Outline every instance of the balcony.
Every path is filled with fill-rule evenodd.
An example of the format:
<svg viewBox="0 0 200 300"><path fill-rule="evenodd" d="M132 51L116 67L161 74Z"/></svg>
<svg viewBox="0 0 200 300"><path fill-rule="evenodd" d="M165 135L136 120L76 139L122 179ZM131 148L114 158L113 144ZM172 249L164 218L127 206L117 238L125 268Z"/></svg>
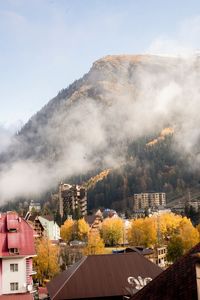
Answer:
<svg viewBox="0 0 200 300"><path fill-rule="evenodd" d="M34 270L28 270L28 274L29 276L37 274L38 273Z"/></svg>

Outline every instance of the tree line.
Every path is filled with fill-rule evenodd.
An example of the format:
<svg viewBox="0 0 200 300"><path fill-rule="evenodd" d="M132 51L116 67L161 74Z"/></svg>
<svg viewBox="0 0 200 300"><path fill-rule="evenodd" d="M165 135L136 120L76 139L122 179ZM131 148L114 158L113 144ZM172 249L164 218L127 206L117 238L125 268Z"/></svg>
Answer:
<svg viewBox="0 0 200 300"><path fill-rule="evenodd" d="M146 146L151 137L143 137L134 142L130 143L125 154L125 163L118 168L111 171L108 176L101 181L97 182L95 186L91 187L88 192L88 202L89 210L98 207L105 207L112 208L118 211L128 212L131 213L132 209L132 203L130 200L134 193L149 192L165 192L167 195L167 200L169 201L175 198L186 196L184 197L187 198L188 192L187 193L188 188L193 189L200 189L200 175L199 170L194 171L190 166L189 162L192 158L185 154L176 151L174 136L170 135L159 141L153 146Z"/></svg>
<svg viewBox="0 0 200 300"><path fill-rule="evenodd" d="M34 258L34 263L37 273L36 278L40 283L44 283L44 280L49 280L61 270L65 269L72 251L69 245L71 241L78 239L84 243L80 253L79 251L74 254L77 255L76 260L80 259L83 255L90 255L108 253L108 247L113 247L124 246L124 242L130 246L142 246L154 249L159 246L166 245L168 251L167 258L169 262L173 262L192 247L200 241L200 225L194 227L189 218L171 213L167 213L165 214L157 215L143 218L130 220L129 225L125 227L125 221L118 217L104 219L99 230L92 230L88 224L84 219L77 220L67 219L61 227L61 237L67 246L61 248L61 245L54 245L46 239L38 239L36 245L37 253L37 257Z"/></svg>

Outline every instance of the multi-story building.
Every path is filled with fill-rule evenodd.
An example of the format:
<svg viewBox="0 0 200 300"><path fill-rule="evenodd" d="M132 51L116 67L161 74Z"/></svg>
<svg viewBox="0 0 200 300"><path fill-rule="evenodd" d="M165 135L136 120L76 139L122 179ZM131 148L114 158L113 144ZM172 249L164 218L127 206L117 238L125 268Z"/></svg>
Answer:
<svg viewBox="0 0 200 300"><path fill-rule="evenodd" d="M34 202L34 200L31 200L30 204L29 205L29 212L34 211L39 212L41 210L41 206L39 202Z"/></svg>
<svg viewBox="0 0 200 300"><path fill-rule="evenodd" d="M33 286L32 275L36 273L32 270L32 259L36 254L34 246L34 232L30 225L23 219L19 217L17 213L13 212L8 212L0 215L0 299L11 296L16 295L16 299L33 299L31 292L33 292Z"/></svg>
<svg viewBox="0 0 200 300"><path fill-rule="evenodd" d="M28 211L25 216L24 218L33 229L35 233L35 235L34 233L35 238L41 238L47 236L46 233L45 229L40 221L38 217L38 213L36 212Z"/></svg>
<svg viewBox="0 0 200 300"><path fill-rule="evenodd" d="M142 193L138 194L134 194L134 210L138 210L142 209L149 208L149 194L147 193Z"/></svg>
<svg viewBox="0 0 200 300"><path fill-rule="evenodd" d="M59 186L58 196L59 204L59 212L62 219L64 215L74 215L74 214L78 209L81 216L85 216L87 213L87 191L84 187L77 185L73 185L65 184L61 183Z"/></svg>
<svg viewBox="0 0 200 300"><path fill-rule="evenodd" d="M41 216L37 213L27 212L25 219L31 226L34 230L35 234L35 237L39 238L43 238L43 237L47 238L52 241L58 241L60 238L60 228L56 222L54 221L54 217L50 215Z"/></svg>
<svg viewBox="0 0 200 300"><path fill-rule="evenodd" d="M161 206L165 207L166 205L166 194L164 193L141 193L139 194L134 194L134 198L133 209L134 211L143 210L147 208L155 208Z"/></svg>
<svg viewBox="0 0 200 300"><path fill-rule="evenodd" d="M166 194L161 192L159 193L151 193L147 194L149 195L149 201L150 207L155 207L164 206L165 208L166 204Z"/></svg>
<svg viewBox="0 0 200 300"><path fill-rule="evenodd" d="M167 247L165 246L159 246L161 247L156 247L155 250L155 261L158 266L164 268L166 266L167 256Z"/></svg>
<svg viewBox="0 0 200 300"><path fill-rule="evenodd" d="M49 216L38 216L38 218L43 227L45 231L45 236L49 238L47 239L54 241L58 241L60 238L60 228L56 222L54 221L53 217Z"/></svg>

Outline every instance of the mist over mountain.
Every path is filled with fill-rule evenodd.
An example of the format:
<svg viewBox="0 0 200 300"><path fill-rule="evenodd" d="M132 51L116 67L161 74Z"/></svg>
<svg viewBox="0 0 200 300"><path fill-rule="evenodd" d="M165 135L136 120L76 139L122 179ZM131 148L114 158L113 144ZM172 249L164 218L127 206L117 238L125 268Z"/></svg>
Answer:
<svg viewBox="0 0 200 300"><path fill-rule="evenodd" d="M128 165L131 170L131 174L138 173L138 157L135 150L130 153L131 146L145 138L143 147L166 127L173 128L173 137L170 141L170 146L167 151L173 152L182 164L186 164L188 172L193 173L197 172L199 168L200 154L199 148L200 120L199 116L200 102L200 57L196 56L186 58L180 57L162 57L150 55L118 55L105 57L95 62L89 72L81 78L62 91L28 121L18 134L13 137L5 147L0 148L0 195L1 203L7 200L11 200L17 197L32 197L55 187L60 180L98 170L110 168L124 171L124 166ZM156 189L150 184L145 189ZM150 164L146 164L145 169L149 168ZM152 156L149 161L157 158Z"/></svg>

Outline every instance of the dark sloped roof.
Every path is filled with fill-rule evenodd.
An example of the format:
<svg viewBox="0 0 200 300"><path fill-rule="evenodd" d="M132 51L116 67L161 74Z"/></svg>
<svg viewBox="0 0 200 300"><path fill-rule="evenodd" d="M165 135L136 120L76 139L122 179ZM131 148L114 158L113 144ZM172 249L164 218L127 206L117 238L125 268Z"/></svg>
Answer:
<svg viewBox="0 0 200 300"><path fill-rule="evenodd" d="M76 271L84 261L85 261L86 257L83 257L82 259L74 264L68 269L64 271L54 278L51 282L47 284L47 288L50 295L51 295L51 299L57 299L55 297L68 281L70 278Z"/></svg>
<svg viewBox="0 0 200 300"><path fill-rule="evenodd" d="M131 251L139 253L143 255L149 255L154 253L153 249L149 248L146 248L142 246L137 246L133 247L127 247L125 250L125 252L131 252Z"/></svg>
<svg viewBox="0 0 200 300"><path fill-rule="evenodd" d="M90 225L92 225L94 222L96 218L96 216L94 215L87 215L85 216L84 217L85 221Z"/></svg>
<svg viewBox="0 0 200 300"><path fill-rule="evenodd" d="M101 255L92 255L84 258L67 270L55 277L51 282L47 284L48 291L52 300L67 299L77 299L81 298L85 299L101 297L106 297L126 295L129 294L126 289L131 287L127 281L128 277L132 276L136 277L140 276L143 278L149 277L154 278L159 275L162 271L159 267L148 260L141 255L135 252L130 253Z"/></svg>
<svg viewBox="0 0 200 300"><path fill-rule="evenodd" d="M141 300L145 299L152 300L173 300L171 299L180 300L197 300L197 290L196 267L195 269L196 264L200 262L200 258L195 254L200 252L200 242L192 249L166 270L131 298L131 300Z"/></svg>

